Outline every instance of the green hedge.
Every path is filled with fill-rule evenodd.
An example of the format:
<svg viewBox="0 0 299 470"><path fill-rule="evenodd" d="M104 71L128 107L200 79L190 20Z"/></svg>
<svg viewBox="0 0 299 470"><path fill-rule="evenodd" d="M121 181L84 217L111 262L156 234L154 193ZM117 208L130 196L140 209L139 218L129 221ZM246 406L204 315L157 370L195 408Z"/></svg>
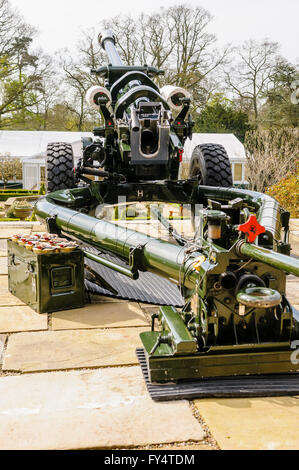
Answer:
<svg viewBox="0 0 299 470"><path fill-rule="evenodd" d="M17 222L21 220L22 219L12 218L0 218L0 222Z"/></svg>
<svg viewBox="0 0 299 470"><path fill-rule="evenodd" d="M38 194L39 192L39 190L28 190L20 188L20 189L7 188L5 189L0 189L1 194L2 193L13 192L19 193L21 192L26 193L30 192Z"/></svg>
<svg viewBox="0 0 299 470"><path fill-rule="evenodd" d="M5 201L10 198L13 197L19 197L34 196L39 195L39 191L37 190L30 190L32 191L22 189L18 190L12 190L14 191L7 189L9 190L0 190L0 201Z"/></svg>

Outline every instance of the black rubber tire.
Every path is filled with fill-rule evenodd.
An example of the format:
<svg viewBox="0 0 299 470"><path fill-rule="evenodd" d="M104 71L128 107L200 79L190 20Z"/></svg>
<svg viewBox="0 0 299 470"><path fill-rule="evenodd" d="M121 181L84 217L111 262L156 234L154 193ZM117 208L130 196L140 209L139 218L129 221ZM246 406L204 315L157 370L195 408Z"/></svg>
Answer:
<svg viewBox="0 0 299 470"><path fill-rule="evenodd" d="M192 154L189 170L189 179L198 179L199 183L205 185L209 186L232 187L233 183L232 173L229 158L225 149L221 144L202 144L197 146L196 146Z"/></svg>
<svg viewBox="0 0 299 470"><path fill-rule="evenodd" d="M74 161L72 145L67 143L57 142L59 143L50 143L47 147L46 170L46 191L48 193L63 189L70 189L75 187L74 172Z"/></svg>

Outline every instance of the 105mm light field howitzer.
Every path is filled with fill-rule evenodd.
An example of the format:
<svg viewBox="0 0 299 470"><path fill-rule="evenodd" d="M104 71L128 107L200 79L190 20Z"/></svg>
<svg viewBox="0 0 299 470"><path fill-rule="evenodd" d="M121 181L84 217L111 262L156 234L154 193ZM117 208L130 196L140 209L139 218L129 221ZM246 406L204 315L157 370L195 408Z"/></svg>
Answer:
<svg viewBox="0 0 299 470"><path fill-rule="evenodd" d="M99 39L108 54L110 64L92 72L104 78L104 87L96 86L87 92L87 101L101 112L104 126L94 129L94 139L83 139L83 155L75 170L70 146L62 143L50 144L48 148L47 169L47 186L50 193L36 203L36 216L47 222L49 231L65 235L118 257L122 262L118 264L85 250L85 256L136 280L140 271L148 271L171 280L178 285L185 299L182 311L170 306L161 307L158 315L153 315L152 330L141 334L148 376L150 383L165 383L186 379L263 374L290 374L299 371L298 363L292 359L293 346L299 338L298 312L293 309L286 297L286 274L299 275L299 262L289 256L288 231L289 214L271 197L251 191L232 188L232 179L229 160L223 147L212 143L196 147L191 160L189 180L178 180L178 171L185 140L192 137L192 119L188 114L191 94L181 88L165 87L160 90L152 79L162 72L152 67L123 66L117 53L113 34L108 30ZM189 205L193 222L199 220L193 237L181 237L155 207L152 211L173 237L172 243L137 232L96 217L98 207L115 204L124 199L128 202L144 202ZM275 387L262 392L275 395ZM89 180L90 175L102 178L101 181Z"/></svg>

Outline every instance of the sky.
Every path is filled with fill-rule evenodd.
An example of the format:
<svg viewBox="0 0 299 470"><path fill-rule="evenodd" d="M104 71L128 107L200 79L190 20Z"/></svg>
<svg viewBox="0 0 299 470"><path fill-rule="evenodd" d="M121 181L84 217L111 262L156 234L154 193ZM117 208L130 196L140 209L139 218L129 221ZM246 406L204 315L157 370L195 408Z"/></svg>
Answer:
<svg viewBox="0 0 299 470"><path fill-rule="evenodd" d="M248 39L261 40L265 38L278 42L281 46L280 53L291 62L299 61L298 36L299 0L191 0L187 1L169 0L133 0L129 1L119 0L82 0L10 0L11 4L21 12L27 21L39 30L39 35L35 42L35 46L41 46L47 53L52 53L59 49L67 47L73 51L80 36L80 30L86 30L90 27L97 27L102 19L112 17L118 14L130 14L134 17L141 13L151 13L157 11L161 6L166 7L186 3L192 6L201 6L210 11L214 18L209 26L210 32L215 33L218 39L218 45L221 47L228 43L238 45Z"/></svg>

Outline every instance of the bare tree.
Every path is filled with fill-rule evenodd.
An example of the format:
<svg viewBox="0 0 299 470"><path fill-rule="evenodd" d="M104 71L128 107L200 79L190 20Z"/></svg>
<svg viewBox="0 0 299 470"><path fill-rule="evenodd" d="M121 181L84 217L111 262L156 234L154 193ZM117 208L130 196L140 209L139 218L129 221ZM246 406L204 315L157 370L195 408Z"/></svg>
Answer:
<svg viewBox="0 0 299 470"><path fill-rule="evenodd" d="M37 121L39 120L40 123L39 128L43 130L47 130L49 125L50 113L54 106L58 103L60 98L60 94L58 85L59 81L56 73L56 77L54 77L54 69L50 74L46 74L42 79L40 91L40 99L36 102L35 107L35 113Z"/></svg>
<svg viewBox="0 0 299 470"><path fill-rule="evenodd" d="M98 84L102 84L102 81L95 75L90 75L90 69L95 68L99 65L97 61L96 48L94 42L91 37L84 36L85 42L80 42L80 54L75 61L67 51L61 51L60 66L64 74L63 81L62 93L64 97L63 103L73 116L74 120L74 126L76 130L81 131L85 130L85 125L86 121L95 121L97 113L89 108L85 100L86 93L89 87Z"/></svg>
<svg viewBox="0 0 299 470"><path fill-rule="evenodd" d="M0 56L2 60L8 58L14 54L14 41L16 37L20 37L20 33L24 35L24 32L29 33L29 28L31 33L33 32L33 29L28 26L24 29L25 25L20 15L17 14L11 7L8 0L0 0ZM1 65L5 65L3 62Z"/></svg>
<svg viewBox="0 0 299 470"><path fill-rule="evenodd" d="M128 16L122 16L120 15L111 19L105 20L102 23L102 28L108 28L112 29L116 37L117 42L117 46L124 63L128 65L133 65L140 60L141 50L140 31L138 21L139 20L135 21L132 17Z"/></svg>
<svg viewBox="0 0 299 470"><path fill-rule="evenodd" d="M102 21L101 28L112 28L117 38L117 47L124 64L129 65L149 64L165 71L165 77L157 76L157 81L160 86L166 84L174 84L188 88L192 92L196 107L203 104L206 95L211 87L211 82L210 77L220 64L223 64L227 56L228 48L220 52L215 49L216 39L214 35L207 32L207 27L212 17L206 10L200 7L193 8L184 5L167 8L162 8L157 12L150 15L141 14L136 20L129 16L119 16ZM84 100L82 100L82 91L86 89L87 83L93 84L101 82L94 77L88 79L89 67L95 68L108 62L105 54L98 44L96 32L92 31L89 35L84 35L78 49L78 57L76 61L63 66L69 86L74 87L76 98L76 109L84 120L83 115Z"/></svg>
<svg viewBox="0 0 299 470"><path fill-rule="evenodd" d="M228 50L226 49L219 53L214 47L216 40L216 36L207 32L207 27L211 21L212 17L208 11L201 7L192 8L185 5L171 7L166 10L169 31L171 31L174 44L170 62L175 71L173 77L173 81L179 85L189 88L195 86L222 63L226 57Z"/></svg>
<svg viewBox="0 0 299 470"><path fill-rule="evenodd" d="M247 132L245 139L245 145L247 160L247 178L252 189L263 193L267 188L277 183L289 173L295 172L299 159L299 132L298 128L283 128L285 129L265 130L258 130Z"/></svg>
<svg viewBox="0 0 299 470"><path fill-rule="evenodd" d="M264 98L271 80L276 62L278 50L278 44L270 41L266 40L259 42L252 40L247 41L239 48L235 49L236 53L235 62L230 69L225 71L225 75L227 86L240 101L240 104L248 108L248 104L253 113L255 124L258 120L260 103L262 98Z"/></svg>

